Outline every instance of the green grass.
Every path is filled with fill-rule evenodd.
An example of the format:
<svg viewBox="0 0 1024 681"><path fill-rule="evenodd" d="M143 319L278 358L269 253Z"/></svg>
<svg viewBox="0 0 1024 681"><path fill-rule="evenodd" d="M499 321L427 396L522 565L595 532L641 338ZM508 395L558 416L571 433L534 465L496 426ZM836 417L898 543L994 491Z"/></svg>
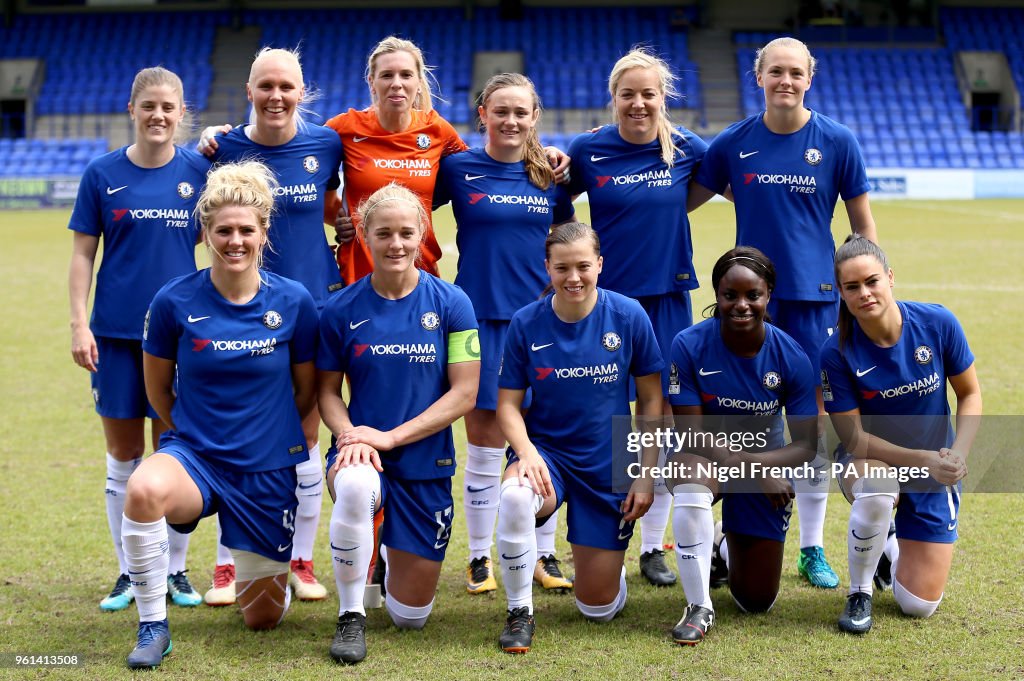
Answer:
<svg viewBox="0 0 1024 681"><path fill-rule="evenodd" d="M781 596L769 616L742 616L724 589L712 594L719 617L709 641L691 650L672 645L666 635L683 607L681 588L654 590L638 578L636 548L628 556L629 605L615 622L599 626L582 621L569 596L536 595L538 631L533 652L518 659L500 654L496 645L504 610L503 596L468 597L461 588L467 537L458 518L431 621L423 632L397 632L381 609L369 612L369 658L357 668L338 669L326 653L337 613L327 548L327 500L316 552L318 572L333 594L327 604L296 603L279 630L257 634L245 630L236 609L170 610L175 650L158 672L181 678L311 679L349 677L380 679L457 678L714 678L719 679L1024 678L1023 538L1019 528L1024 505L1020 494L972 494L964 498L961 534L946 597L937 615L928 621L903 619L889 593L876 598L876 628L863 639L841 635L834 625L845 593L813 590L795 577L796 535L788 542ZM0 485L5 517L0 529L0 652L84 654L87 666L73 670L0 670L0 678L126 678L123 662L134 641L136 611L102 614L96 605L112 584L115 570L103 508L103 438L91 401L87 376L70 361L65 274L70 250L66 211L4 213L3 273L5 322L0 329ZM1024 289L1018 267L1024 254L1024 201L940 202L875 202L879 234L895 268L898 297L947 304L962 321L974 350L988 414L1024 415L1024 370L1018 357L1024 344L1024 317L1015 309ZM712 262L733 243L732 207L711 203L694 215L695 260L701 281L708 285ZM846 501L833 494L825 529L829 556L845 584ZM189 561L195 586L205 589L214 557L213 528L206 522L194 533ZM454 243L449 212L436 220L441 244ZM447 279L453 278L455 258L451 252L441 261ZM704 287L695 294L696 311L711 301ZM837 237L849 230L841 208L835 226ZM465 446L462 426L456 425L457 448Z"/></svg>

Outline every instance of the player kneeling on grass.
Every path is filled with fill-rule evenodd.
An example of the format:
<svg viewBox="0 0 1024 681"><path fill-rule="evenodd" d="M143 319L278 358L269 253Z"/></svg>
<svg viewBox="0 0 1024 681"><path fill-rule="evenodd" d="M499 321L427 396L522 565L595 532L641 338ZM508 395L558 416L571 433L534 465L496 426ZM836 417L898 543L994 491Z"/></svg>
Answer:
<svg viewBox="0 0 1024 681"><path fill-rule="evenodd" d="M414 267L428 226L426 213L415 194L394 182L376 191L359 208L361 229L374 262L374 271L334 296L322 313L317 361L321 415L334 436L327 460L327 485L335 502L330 524L330 543L339 598L339 618L329 654L338 662L355 664L366 657L364 594L365 577L373 552L373 515L386 506L381 542L387 550L386 608L396 626L405 629L423 629L430 614L453 520L452 478L456 467L451 424L474 407L479 380L480 354L476 319L471 303L462 290ZM341 389L346 376L350 386L350 402L342 400Z"/></svg>
<svg viewBox="0 0 1024 681"><path fill-rule="evenodd" d="M149 401L170 429L161 438L159 450L137 468L129 480L121 535L140 619L137 646L127 658L129 668L156 668L171 648L165 601L168 567L167 526L190 533L201 518L219 512L224 544L232 550L237 566L238 600L247 627L266 630L279 624L288 606L287 576L297 502L295 464L308 456L300 420L312 407L315 390L316 309L310 294L300 284L261 270L276 182L271 172L259 162L223 165L211 173L196 208L212 267L171 281L158 292L149 308L143 342L145 382Z"/></svg>
<svg viewBox="0 0 1024 681"><path fill-rule="evenodd" d="M982 400L971 351L959 321L943 306L894 300L894 275L882 250L868 239L852 236L836 251L835 270L841 298L839 332L822 347L822 375L824 402L845 450L842 488L852 507L849 521L848 552L851 591L837 625L846 633L865 634L872 626L872 578L882 590L891 585L897 603L906 615L929 618L941 601L951 565L957 532L961 480L967 475L967 460L982 414ZM947 380L957 398L956 431L951 427L946 390ZM889 521L898 502L894 525ZM904 481L892 474L906 473Z"/></svg>
<svg viewBox="0 0 1024 681"><path fill-rule="evenodd" d="M754 466L797 468L814 457L817 427L814 373L803 349L788 335L768 322L767 309L776 280L774 266L764 254L752 247L737 247L721 256L711 272L716 301L710 308L713 317L680 332L673 341L669 398L676 416L676 433L714 433L716 447L695 447L671 458L682 474L674 481L674 529L678 567L688 606L671 634L675 643L693 645L702 641L715 621L708 583L715 558L726 561L730 591L737 605L746 612L768 612L777 598L794 491L789 480L778 475L754 473L754 480L719 475L719 471L753 471ZM723 528L727 536L716 543L712 504L723 499ZM794 440L788 445L784 440L783 407ZM735 447L716 444L723 435Z"/></svg>
<svg viewBox="0 0 1024 681"><path fill-rule="evenodd" d="M576 569L575 594L577 607L590 621L609 621L623 609L627 597L623 560L635 523L653 502L653 480L638 478L628 494L613 492L611 449L613 415L629 416L629 375L634 376L637 388L637 417L660 416L662 408L660 376L663 360L649 319L637 301L596 287L602 263L597 235L590 226L574 221L554 226L545 243L545 266L554 292L516 312L509 326L500 372L497 417L511 452L502 480L497 527L497 542L508 605L507 622L498 642L506 653L526 653L531 647L534 628L532 593L533 567L538 557L534 528L564 502L569 502L567 523ZM532 389L533 401L525 419L521 410L526 389ZM656 462L657 451L651 448L648 465Z"/></svg>

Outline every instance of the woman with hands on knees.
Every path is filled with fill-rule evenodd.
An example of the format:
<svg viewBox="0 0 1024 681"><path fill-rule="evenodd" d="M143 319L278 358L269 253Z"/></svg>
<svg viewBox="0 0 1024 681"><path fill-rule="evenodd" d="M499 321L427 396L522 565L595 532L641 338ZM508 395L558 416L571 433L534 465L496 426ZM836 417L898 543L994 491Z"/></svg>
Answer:
<svg viewBox="0 0 1024 681"><path fill-rule="evenodd" d="M674 529L677 563L688 606L672 632L674 642L685 646L701 643L714 623L715 615L710 596L710 580L727 571L729 588L737 605L745 612L768 612L779 593L784 547L795 492L787 477L757 474L721 483L716 475L707 475L711 461L732 471L742 464L750 472L753 464L797 468L814 457L817 424L816 381L809 360L797 342L770 323L767 310L776 280L775 267L763 253L752 247L736 247L720 257L711 271L715 297L712 318L680 332L673 341L669 397L676 419L677 432L702 432L728 436L730 447L695 448L673 455L673 462L684 465L689 473L674 480ZM724 537L716 537L711 505L721 499ZM790 444L784 441L783 407L792 436Z"/></svg>
<svg viewBox="0 0 1024 681"><path fill-rule="evenodd" d="M650 320L637 301L597 287L602 261L597 233L588 225L571 222L553 226L545 245L545 263L552 293L516 312L509 326L499 377L497 419L511 450L501 486L497 531L497 542L508 605L507 621L498 642L506 653L526 653L531 648L534 629L532 586L537 549L534 528L564 502L568 502L568 540L572 546L576 570L575 593L577 608L591 621L610 621L624 608L627 596L623 560L635 523L653 503L653 479L639 476L626 494L614 491L612 450L613 416L629 417L629 376L636 380L638 418L662 416L661 371L663 360ZM646 467L656 465L657 450L649 447L643 454ZM526 389L532 389L533 401L525 417L521 410Z"/></svg>
<svg viewBox="0 0 1024 681"><path fill-rule="evenodd" d="M456 467L451 424L474 407L479 379L480 354L476 317L468 297L458 288L414 267L428 228L425 210L415 193L393 182L374 192L359 208L360 226L374 262L374 270L330 301L322 314L320 332L321 345L317 360L321 415L334 436L327 460L327 486L335 502L330 524L330 542L339 599L339 618L330 653L335 661L352 665L366 658L364 594L365 577L374 551L374 513L384 507L387 514L380 541L388 550L385 606L396 627L421 630L429 617L453 521L452 477ZM347 377L351 396L347 404L341 396L342 384Z"/></svg>
<svg viewBox="0 0 1024 681"><path fill-rule="evenodd" d="M966 463L982 414L982 399L972 354L961 326L952 313L940 305L895 300L893 293L895 277L883 251L873 241L853 235L836 251L835 274L841 296L839 330L822 348L822 389L826 406L846 454L839 458L846 465L840 486L852 504L848 537L850 592L838 624L842 631L863 635L872 628L872 581L883 590L891 585L896 602L907 616L930 617L942 599L952 561L957 532L961 482L968 472ZM957 401L955 433L951 424L946 384L951 385ZM928 472L925 480L903 480L893 475L916 468ZM889 522L895 505L895 523Z"/></svg>

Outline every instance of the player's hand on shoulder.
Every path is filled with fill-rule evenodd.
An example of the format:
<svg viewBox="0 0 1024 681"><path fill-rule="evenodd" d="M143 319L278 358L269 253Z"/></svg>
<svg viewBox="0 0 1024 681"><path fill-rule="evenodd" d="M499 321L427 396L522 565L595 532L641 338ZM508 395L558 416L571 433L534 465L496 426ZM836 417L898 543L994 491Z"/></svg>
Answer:
<svg viewBox="0 0 1024 681"><path fill-rule="evenodd" d="M344 445L354 445L359 444L368 445L373 448L380 451L388 451L394 449L397 444L393 435L389 432L384 432L368 426L360 425L344 432L339 440L339 444Z"/></svg>
<svg viewBox="0 0 1024 681"><path fill-rule="evenodd" d="M570 178L570 167L571 161L570 157L561 150L552 146L546 146L544 151L549 163L553 170L556 183L563 184L569 182Z"/></svg>
<svg viewBox="0 0 1024 681"><path fill-rule="evenodd" d="M225 124L220 126L211 126L204 129L197 144L197 151L206 156L212 156L220 146L216 140L216 136L220 134L226 134L234 128L229 124Z"/></svg>
<svg viewBox="0 0 1024 681"><path fill-rule="evenodd" d="M97 345L93 333L86 325L72 329L72 336L71 351L73 359L77 365L91 372L96 372L99 359Z"/></svg>

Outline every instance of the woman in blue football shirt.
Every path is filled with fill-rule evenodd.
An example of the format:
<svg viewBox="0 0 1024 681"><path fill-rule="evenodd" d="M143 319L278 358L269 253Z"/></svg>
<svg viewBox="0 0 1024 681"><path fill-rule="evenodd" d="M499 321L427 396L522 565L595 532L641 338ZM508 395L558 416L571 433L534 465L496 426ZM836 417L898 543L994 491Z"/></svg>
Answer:
<svg viewBox="0 0 1024 681"><path fill-rule="evenodd" d="M839 332L822 347L822 385L826 407L847 452L842 487L852 504L848 537L850 592L838 626L849 633L864 634L872 627L872 578L883 589L891 585L898 605L907 616L930 617L942 600L957 537L960 482L967 472L966 462L982 415L982 399L971 350L957 318L942 306L893 299L894 275L882 250L873 241L853 236L837 250L835 272L841 295ZM952 429L946 390L947 381L956 395L956 430ZM908 478L914 467L928 474L923 481ZM895 527L889 527L894 504L896 508ZM891 476L906 471L907 481Z"/></svg>
<svg viewBox="0 0 1024 681"><path fill-rule="evenodd" d="M199 231L191 216L209 165L201 156L174 144L175 137L187 127L182 82L176 74L158 66L139 71L132 85L128 109L135 128L135 143L94 159L84 172L69 227L75 234L69 276L73 360L91 373L93 398L102 422L107 447L105 497L108 522L121 572L112 591L99 605L107 612L127 608L133 598L121 543L121 525L126 483L145 451L145 417L150 417L154 450L165 425L146 400L142 368L142 329L146 310L156 291L173 277L195 271L194 249ZM172 531L170 589L175 604L195 607L201 600L184 573L188 538ZM96 292L91 320L87 320L88 297L101 236L105 252L96 279Z"/></svg>
<svg viewBox="0 0 1024 681"><path fill-rule="evenodd" d="M567 527L576 569L575 591L577 608L591 621L611 621L625 606L627 595L623 562L635 521L646 513L653 500L652 478L638 477L627 493L617 491L613 469L613 416L629 419L629 379L636 381L637 417L662 418L660 376L663 360L648 316L636 300L596 287L603 263L597 233L587 225L574 222L554 226L545 243L546 265L552 293L518 311L510 322L500 369L497 418L510 447L509 463L502 479L497 529L497 541L508 604L507 621L498 643L506 653L525 653L531 648L533 633L532 568L538 558L534 528L564 502L568 502ZM524 417L522 406L527 389L532 390L532 404ZM647 467L656 464L657 452L649 448L644 457Z"/></svg>
<svg viewBox="0 0 1024 681"><path fill-rule="evenodd" d="M666 62L641 49L634 49L616 62L608 79L615 123L576 137L568 148L572 163L571 190L575 193L587 192L593 225L601 240L605 261L602 277L602 287L638 300L650 318L665 361L662 377L663 392L668 388L668 356L673 337L692 323L690 291L699 287L694 267L690 225L686 210L692 174L704 155L707 145L690 130L673 125L668 116L667 100L675 96L674 78ZM671 507L671 496L660 482L650 511L641 523L640 571L653 585L668 586L677 580L664 561L663 538Z"/></svg>
<svg viewBox="0 0 1024 681"><path fill-rule="evenodd" d="M288 608L287 577L297 503L295 465L308 456L301 423L314 404L315 382L316 307L303 285L260 269L266 247L276 184L271 170L257 162L223 165L211 172L196 208L212 267L171 281L156 294L147 315L143 342L146 395L169 429L162 435L158 451L139 466L129 480L121 534L140 618L137 646L128 657L129 668L155 668L172 648L166 613L167 525L191 533L202 517L219 514L223 543L232 550L237 572L239 605L247 627L264 630L276 626Z"/></svg>
<svg viewBox="0 0 1024 681"><path fill-rule="evenodd" d="M381 544L387 551L385 607L397 627L421 630L430 614L454 517L451 481L456 466L451 424L474 406L479 381L480 351L475 316L468 297L457 287L414 267L428 226L426 213L415 193L393 182L375 192L358 208L363 236L373 258L374 271L348 287L330 301L322 314L317 362L321 413L333 436L327 459L327 483L335 504L330 523L330 542L339 597L339 618L329 654L338 662L352 664L366 658L364 598L365 576L374 551L374 514L384 508L387 518L381 533ZM346 378L351 390L347 404L341 393Z"/></svg>
<svg viewBox="0 0 1024 681"><path fill-rule="evenodd" d="M457 227L456 240L460 256L455 283L468 294L477 316L481 337L481 381L475 408L466 415L467 450L464 485L464 507L470 550L465 587L471 595L497 590L490 555L499 498L501 470L505 441L496 420L498 368L510 319L517 310L536 300L548 282L540 254L551 225L574 219L574 210L565 185L557 185L536 131L542 109L532 82L522 74L504 73L491 77L482 91L478 113L487 135L485 147L443 157L434 196L435 206L451 201ZM562 576L555 556L554 539L557 513L538 530L538 563L534 570L535 579L545 588L567 590L573 583Z"/></svg>
<svg viewBox="0 0 1024 681"><path fill-rule="evenodd" d="M757 247L772 260L779 276L769 311L774 323L801 344L817 374L820 370L819 349L835 325L837 297L831 264L834 253L831 225L837 199L842 196L852 231L877 242L875 225L870 208L865 164L857 141L850 129L804 106L804 98L811 85L817 63L804 43L792 38L777 38L758 51L753 65L758 86L764 90L765 110L727 128L712 143L696 175L689 208L694 209L715 194L730 190L735 204L737 231L736 244ZM828 497L825 454L823 440L816 463L820 476L797 484L801 552L797 570L814 586L835 589L839 580L825 558L823 530Z"/></svg>
<svg viewBox="0 0 1024 681"><path fill-rule="evenodd" d="M674 480L674 529L677 563L688 607L671 633L676 644L694 645L702 641L716 619L708 586L715 553L727 563L729 586L734 600L744 612L767 612L778 596L786 534L788 529L793 489L788 477L755 475L756 487L745 480L723 481L696 466L714 461L727 467L745 464L798 467L814 457L817 409L815 399L816 378L804 352L790 336L770 324L767 312L776 281L775 267L763 253L752 247L737 247L722 255L713 267L712 282L716 297L712 318L678 333L673 343L669 398L677 418L677 432L701 431L727 434L736 445L713 450L694 448L672 459L689 467L689 473ZM724 498L722 511L724 536L716 545L711 505ZM783 440L783 407L793 439L789 445Z"/></svg>

